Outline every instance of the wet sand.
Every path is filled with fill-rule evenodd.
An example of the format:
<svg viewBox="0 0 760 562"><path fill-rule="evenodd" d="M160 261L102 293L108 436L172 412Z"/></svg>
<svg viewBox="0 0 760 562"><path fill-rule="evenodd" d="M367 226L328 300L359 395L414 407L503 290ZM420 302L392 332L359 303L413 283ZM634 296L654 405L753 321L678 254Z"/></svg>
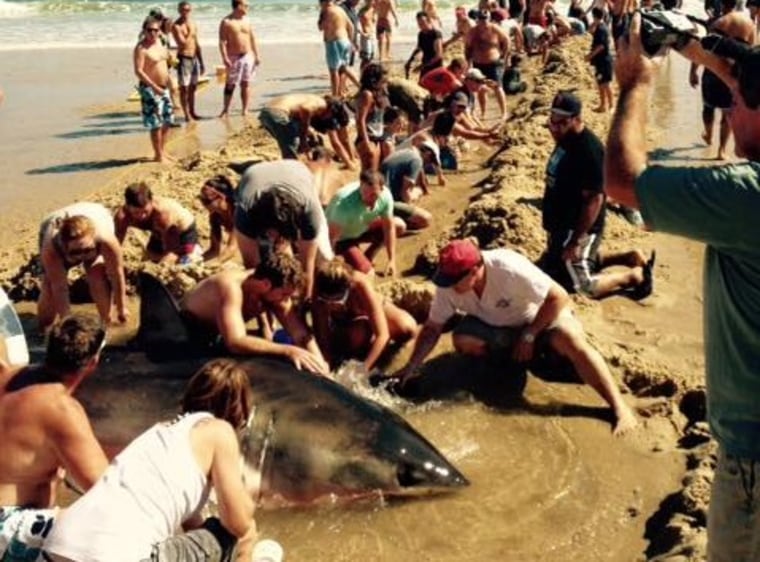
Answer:
<svg viewBox="0 0 760 562"><path fill-rule="evenodd" d="M703 366L701 332L701 247L672 237L638 231L611 213L605 248L658 250L654 295L639 304L618 296L599 303L573 297L590 338L606 358L631 401L661 398L661 405L642 418L642 429L623 439L612 439L607 409L591 389L575 384L556 384L530 376L522 405L499 406L497 396L452 392L420 406L403 406L402 413L467 475L474 485L455 495L400 502L381 502L350 507L262 512L257 517L262 534L280 540L292 561L321 560L515 560L617 561L650 559L676 548L698 557L703 550L706 486L711 473L700 468L692 487L681 491L687 457L699 454L709 462L709 450L688 448L703 441ZM543 169L553 141L544 127L552 95L560 88L577 87L586 107L595 106L596 94L590 71L581 58L588 45L583 39L572 41L557 71L544 74L534 59L527 61L528 93L508 103L513 115L504 138L506 149L494 156L494 148L472 142L461 172L448 175L448 186L434 190L422 204L437 217L431 230L401 240L398 260L407 278L423 284L425 266L433 263L436 248L452 235L477 235L484 248L507 244L535 259L544 243L538 206L543 189ZM245 128L234 133L223 149L205 147L183 166L168 168L144 164L129 166L124 175L111 175L94 198L114 206L128 181L149 178L158 193L171 194L198 213L202 211L194 197L205 176L227 170L228 162L277 157L272 141L255 129ZM657 152L660 158L699 161L708 155L699 143L698 96L686 86L686 65L673 54L655 95L651 120L662 126L649 137L650 146L668 146L677 150ZM445 335L428 364L427 377L469 377L476 366L451 355L450 339ZM7 281L31 255L36 224L29 224L1 257L0 277ZM381 289L422 315L430 292L380 279ZM208 272L202 267L180 271L158 271L179 293ZM585 112L586 123L604 139L609 117ZM140 268L137 236L127 241L129 269ZM132 139L109 157L139 150ZM33 303L18 305L31 327ZM391 370L405 359L403 354L386 367ZM316 57L310 66L321 69L321 58Z"/></svg>

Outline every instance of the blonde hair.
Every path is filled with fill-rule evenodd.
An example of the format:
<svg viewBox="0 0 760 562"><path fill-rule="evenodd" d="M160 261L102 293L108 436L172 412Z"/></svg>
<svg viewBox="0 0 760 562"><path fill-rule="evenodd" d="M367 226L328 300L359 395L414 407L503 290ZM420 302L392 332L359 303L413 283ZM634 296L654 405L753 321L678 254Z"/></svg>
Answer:
<svg viewBox="0 0 760 562"><path fill-rule="evenodd" d="M315 273L315 294L325 296L340 294L345 292L351 285L352 268L343 259L338 257L330 261L320 264Z"/></svg>
<svg viewBox="0 0 760 562"><path fill-rule="evenodd" d="M78 240L88 235L95 235L95 225L91 219L82 215L77 215L64 218L61 220L59 228L59 236L61 241L65 243L75 240Z"/></svg>
<svg viewBox="0 0 760 562"><path fill-rule="evenodd" d="M182 412L187 413L199 411L206 411L211 413L215 416L228 422L237 429L243 428L250 414L253 403L253 396L247 372L238 362L228 359L216 359L207 363L196 372L188 383L182 399Z"/></svg>

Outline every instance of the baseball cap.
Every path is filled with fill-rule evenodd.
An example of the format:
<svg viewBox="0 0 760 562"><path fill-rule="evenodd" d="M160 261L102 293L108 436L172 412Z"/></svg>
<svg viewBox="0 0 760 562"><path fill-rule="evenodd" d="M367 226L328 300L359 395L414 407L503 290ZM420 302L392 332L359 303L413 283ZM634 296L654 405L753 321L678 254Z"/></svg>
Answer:
<svg viewBox="0 0 760 562"><path fill-rule="evenodd" d="M440 150L437 144L433 140L429 139L424 139L420 144L420 148L425 148L433 154L436 166L440 165Z"/></svg>
<svg viewBox="0 0 760 562"><path fill-rule="evenodd" d="M460 105L469 106L469 99L466 93L460 91L455 93L451 98L450 102L453 104Z"/></svg>
<svg viewBox="0 0 760 562"><path fill-rule="evenodd" d="M161 7L155 7L150 10L148 14L149 17L159 20L163 20L167 18L166 17Z"/></svg>
<svg viewBox="0 0 760 562"><path fill-rule="evenodd" d="M470 68L465 75L465 79L473 80L474 81L482 82L486 80L486 76L479 69L475 68Z"/></svg>
<svg viewBox="0 0 760 562"><path fill-rule="evenodd" d="M476 19L482 20L486 20L490 18L490 14L488 10L480 10L476 12Z"/></svg>
<svg viewBox="0 0 760 562"><path fill-rule="evenodd" d="M579 98L569 91L561 91L553 99L551 107L551 113L565 117L573 117L578 116L581 112L582 104Z"/></svg>
<svg viewBox="0 0 760 562"><path fill-rule="evenodd" d="M471 240L455 240L448 243L440 252L438 267L432 279L433 283L439 287L445 288L453 286L461 280L477 266L482 262L480 251Z"/></svg>

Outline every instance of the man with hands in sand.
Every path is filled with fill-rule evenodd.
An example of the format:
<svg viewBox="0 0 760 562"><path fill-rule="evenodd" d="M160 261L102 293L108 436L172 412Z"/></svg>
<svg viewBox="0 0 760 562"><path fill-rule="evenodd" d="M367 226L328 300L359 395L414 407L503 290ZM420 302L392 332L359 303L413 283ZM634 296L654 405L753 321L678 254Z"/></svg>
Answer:
<svg viewBox="0 0 760 562"><path fill-rule="evenodd" d="M471 239L450 241L440 252L438 268L432 280L437 286L428 318L416 339L413 351L407 364L394 375L403 384L411 378L438 342L444 326L458 311L467 314L453 331L453 345L458 352L477 357L493 354L508 354L518 363L529 363L542 349L549 349L570 361L581 379L592 387L610 406L615 416L613 434L620 435L634 428L638 423L636 416L624 400L603 358L589 343L579 322L572 311L570 298L565 290L522 255L507 249L481 251Z"/></svg>
<svg viewBox="0 0 760 562"><path fill-rule="evenodd" d="M732 90L734 104L728 118L734 136L736 155L747 160L731 164L700 167L648 166L646 139L647 108L661 57L648 58L641 47L641 15L635 14L627 37L618 42L616 72L620 93L607 144L605 188L610 196L625 205L639 209L649 229L684 236L707 244L704 265L704 328L708 422L719 447L708 513L707 559L713 562L760 560L760 519L757 514L760 497L760 487L754 483L760 467L760 365L757 345L760 340L760 248L758 244L760 205L760 50L724 36L709 35L700 41L686 37L678 52L694 63L708 67Z"/></svg>
<svg viewBox="0 0 760 562"><path fill-rule="evenodd" d="M161 22L153 17L149 17L144 20L142 38L133 51L133 60L134 72L139 81L138 90L140 95L143 125L150 130L150 137L154 152L154 161L163 163L173 160L165 153L165 148L168 132L174 121L173 105L171 100L169 84L169 51L166 45L160 40L161 28Z"/></svg>
<svg viewBox="0 0 760 562"><path fill-rule="evenodd" d="M255 269L241 270L226 270L206 278L184 296L180 304L181 315L191 335L200 345L207 344L220 336L228 353L240 355L272 355L287 358L298 368L326 375L328 371L327 365L312 335L301 319L291 301L291 296L302 288L304 276L299 262L291 256L283 253L270 253ZM246 327L247 321L272 312L285 329L294 344L282 344L248 333Z"/></svg>
<svg viewBox="0 0 760 562"><path fill-rule="evenodd" d="M222 61L226 69L226 81L224 91L223 109L219 117L224 117L228 115L234 89L239 83L243 116L248 113L251 97L250 86L255 70L260 63L260 59L257 42L248 15L249 4L248 0L232 0L232 12L221 21L219 29L219 45Z"/></svg>

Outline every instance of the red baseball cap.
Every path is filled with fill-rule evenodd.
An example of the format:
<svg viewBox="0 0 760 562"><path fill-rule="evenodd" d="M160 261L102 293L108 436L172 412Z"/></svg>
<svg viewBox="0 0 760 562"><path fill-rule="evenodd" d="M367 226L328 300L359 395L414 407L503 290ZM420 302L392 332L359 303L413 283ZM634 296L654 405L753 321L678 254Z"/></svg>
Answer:
<svg viewBox="0 0 760 562"><path fill-rule="evenodd" d="M451 287L461 280L483 261L482 260L479 248L470 240L466 239L464 240L455 240L448 243L441 251L439 255L439 262L438 267L432 279L435 285L442 287Z"/></svg>

